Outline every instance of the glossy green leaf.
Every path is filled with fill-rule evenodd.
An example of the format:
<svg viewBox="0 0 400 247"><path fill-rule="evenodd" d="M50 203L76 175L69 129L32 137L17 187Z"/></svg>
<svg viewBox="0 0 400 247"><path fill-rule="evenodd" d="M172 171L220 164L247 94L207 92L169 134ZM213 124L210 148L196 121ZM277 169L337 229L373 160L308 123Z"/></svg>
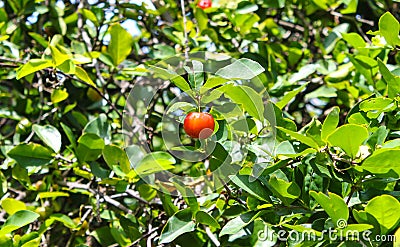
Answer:
<svg viewBox="0 0 400 247"><path fill-rule="evenodd" d="M386 149L381 149L374 152L372 155L365 159L363 163L361 164L360 168L375 174L384 174L389 172L392 170L396 172L400 177L400 149L384 148Z"/></svg>
<svg viewBox="0 0 400 247"><path fill-rule="evenodd" d="M64 192L59 192L53 191L55 192L42 192L38 193L38 197L41 199L45 198L49 198L64 197L68 197L69 195L68 193Z"/></svg>
<svg viewBox="0 0 400 247"><path fill-rule="evenodd" d="M238 216L227 222L220 232L219 235L220 237L224 235L231 235L236 233L245 227L253 221L258 217L260 213L251 212L247 212Z"/></svg>
<svg viewBox="0 0 400 247"><path fill-rule="evenodd" d="M51 96L51 100L54 104L58 103L67 99L69 95L67 91L64 89L56 89L52 92Z"/></svg>
<svg viewBox="0 0 400 247"><path fill-rule="evenodd" d="M387 84L388 94L389 98L393 98L399 95L400 93L400 77L398 76L393 75L382 61L378 58L378 62L379 70Z"/></svg>
<svg viewBox="0 0 400 247"><path fill-rule="evenodd" d="M50 48L53 61L53 64L56 66L58 66L62 64L66 61L70 59L71 57L70 55L62 53L57 47L50 45L49 48Z"/></svg>
<svg viewBox="0 0 400 247"><path fill-rule="evenodd" d="M288 182L275 176L271 176L269 180L269 186L270 188L277 197L282 200L283 204L287 206L289 205L299 197L301 193L301 190L298 185L294 182Z"/></svg>
<svg viewBox="0 0 400 247"><path fill-rule="evenodd" d="M398 36L399 34L400 29L400 25L396 18L389 12L387 12L380 17L378 25L379 25L379 30L380 34L384 37L388 45L395 47L395 46L400 44L400 40Z"/></svg>
<svg viewBox="0 0 400 247"><path fill-rule="evenodd" d="M389 110L394 108L394 102L392 99L381 97L377 97L379 98L374 98L365 100L361 102L359 106L361 110L365 112L372 111L377 111L381 112Z"/></svg>
<svg viewBox="0 0 400 247"><path fill-rule="evenodd" d="M155 77L159 77L165 80L169 80L172 82L182 90L182 91L187 92L191 90L189 83L181 76L179 75L174 71L162 68L157 66L149 65L150 71L153 72Z"/></svg>
<svg viewBox="0 0 400 247"><path fill-rule="evenodd" d="M53 63L51 60L45 59L30 59L26 64L22 66L17 70L17 74L16 78L19 79L26 76L43 69L54 66L53 65Z"/></svg>
<svg viewBox="0 0 400 247"><path fill-rule="evenodd" d="M366 43L362 37L357 33L343 33L342 35L343 39L347 42L352 46L355 48L361 48L366 46Z"/></svg>
<svg viewBox="0 0 400 247"><path fill-rule="evenodd" d="M93 87L97 87L95 83L92 80L84 69L78 66L76 66L75 69L75 75L80 79L88 84L92 85Z"/></svg>
<svg viewBox="0 0 400 247"><path fill-rule="evenodd" d="M192 212L193 216L200 210L199 204L195 195L191 188L188 187L178 179L172 178L171 180L175 186Z"/></svg>
<svg viewBox="0 0 400 247"><path fill-rule="evenodd" d="M400 213L399 215L400 207L400 202L394 197L390 195L382 195L375 197L369 201L365 209L366 212L371 215L377 220L380 225L381 230L381 234L386 234L396 226L400 223Z"/></svg>
<svg viewBox="0 0 400 247"><path fill-rule="evenodd" d="M225 85L220 88L224 93L228 97L234 102L241 105L248 113L250 115L261 121L265 118L263 116L264 110L264 106L262 98L260 94L259 94L253 89L247 86L241 86Z"/></svg>
<svg viewBox="0 0 400 247"><path fill-rule="evenodd" d="M175 160L169 153L158 151L159 152L155 152L147 154L140 162L135 168L135 172L140 176L144 176L162 171L168 170L174 168L173 164L175 164Z"/></svg>
<svg viewBox="0 0 400 247"><path fill-rule="evenodd" d="M351 124L347 124L340 127L330 134L327 139L331 146L335 146L339 147L345 151L350 157L355 158L361 145L369 136L368 131L365 127L359 125Z"/></svg>
<svg viewBox="0 0 400 247"><path fill-rule="evenodd" d="M200 91L202 93L203 93L212 88L220 86L231 80L229 79L218 77L209 77L206 82L202 87Z"/></svg>
<svg viewBox="0 0 400 247"><path fill-rule="evenodd" d="M297 132L285 129L281 127L277 126L277 130L278 129L282 131L290 136L295 139L313 148L318 149L319 149L319 144L314 140L310 137L304 135Z"/></svg>
<svg viewBox="0 0 400 247"><path fill-rule="evenodd" d="M234 80L241 79L251 79L255 77L261 73L265 71L265 69L258 63L252 60L246 58L242 58L235 61L231 64L218 70L215 74L216 75L226 79L230 79Z"/></svg>
<svg viewBox="0 0 400 247"><path fill-rule="evenodd" d="M54 220L63 223L63 225L67 227L72 229L77 228L77 224L68 216L60 213L55 213L57 214L52 214L49 218L50 220Z"/></svg>
<svg viewBox="0 0 400 247"><path fill-rule="evenodd" d="M126 59L127 56L131 53L132 47L133 39L130 33L126 30L119 24L114 24L110 26L109 31L111 38L110 43L108 47L108 52L111 56L114 66L117 66Z"/></svg>
<svg viewBox="0 0 400 247"><path fill-rule="evenodd" d="M110 167L112 170L114 166L116 166L120 167L123 172L127 174L130 172L130 163L128 158L126 152L117 146L115 145L107 145L103 150L103 155L104 159L109 167Z"/></svg>
<svg viewBox="0 0 400 247"><path fill-rule="evenodd" d="M283 96L281 100L280 100L275 104L279 109L283 109L292 99L308 85L308 83L306 83L299 87L294 90L288 92Z"/></svg>
<svg viewBox="0 0 400 247"><path fill-rule="evenodd" d="M107 117L103 112L102 114L90 121L85 127L83 131L85 133L92 133L97 135L104 140L104 141L107 145L110 141L111 137L111 127L108 121L109 121Z"/></svg>
<svg viewBox="0 0 400 247"><path fill-rule="evenodd" d="M33 130L39 137L44 143L57 153L60 151L62 143L61 139L61 135L59 131L54 126L48 125L41 126L36 124L35 123L32 127Z"/></svg>
<svg viewBox="0 0 400 247"><path fill-rule="evenodd" d="M195 216L196 222L199 223L212 227L219 229L220 227L220 226L216 219L208 213L207 213L203 211L197 211L196 215Z"/></svg>
<svg viewBox="0 0 400 247"><path fill-rule="evenodd" d="M53 152L49 149L38 144L32 143L27 144L23 143L16 146L8 152L8 156L16 160L22 167L33 166L42 166L48 164L53 158Z"/></svg>
<svg viewBox="0 0 400 247"><path fill-rule="evenodd" d="M104 140L97 135L92 133L84 133L78 140L78 145L76 149L76 153L79 161L81 162L92 161L96 160L102 152L105 145Z"/></svg>
<svg viewBox="0 0 400 247"><path fill-rule="evenodd" d="M310 195L317 201L326 212L333 221L336 228L336 226L340 228L338 225L343 223L343 222L347 224L347 221L349 217L349 211L347 205L341 197L335 194L330 192L329 191L327 196L321 192L310 191Z"/></svg>
<svg viewBox="0 0 400 247"><path fill-rule="evenodd" d="M251 181L251 177L247 175L242 175L236 174L238 175L233 175L229 177L234 184L246 191L246 192L260 200L269 202L269 196L267 192L266 193L266 189L259 180L255 180Z"/></svg>
<svg viewBox="0 0 400 247"><path fill-rule="evenodd" d="M21 210L26 210L27 208L24 202L11 198L5 198L5 199L1 201L1 207L5 210L7 214L12 215L17 212Z"/></svg>
<svg viewBox="0 0 400 247"><path fill-rule="evenodd" d="M289 83L294 83L298 81L302 80L306 78L315 72L318 67L318 65L314 64L309 64L304 66L303 66L298 72L291 75L289 79L288 78Z"/></svg>
<svg viewBox="0 0 400 247"><path fill-rule="evenodd" d="M39 218L39 214L36 213L28 210L20 210L9 217L6 221L1 228L0 232L0 236L11 232L29 224L33 222L38 218Z"/></svg>
<svg viewBox="0 0 400 247"><path fill-rule="evenodd" d="M191 232L195 230L195 222L192 221L192 215L190 209L185 209L180 211L179 211L169 218L166 224L162 230L161 235L159 241L160 244L164 244L169 243L176 239L178 237L185 233Z"/></svg>
<svg viewBox="0 0 400 247"><path fill-rule="evenodd" d="M97 19L94 13L88 9L81 9L81 11L84 17L89 20L95 24L95 26L99 26L98 20Z"/></svg>
<svg viewBox="0 0 400 247"><path fill-rule="evenodd" d="M328 136L336 129L339 122L339 115L340 111L339 107L335 106L337 107L333 107L325 119L322 126L321 135L322 140L326 141Z"/></svg>

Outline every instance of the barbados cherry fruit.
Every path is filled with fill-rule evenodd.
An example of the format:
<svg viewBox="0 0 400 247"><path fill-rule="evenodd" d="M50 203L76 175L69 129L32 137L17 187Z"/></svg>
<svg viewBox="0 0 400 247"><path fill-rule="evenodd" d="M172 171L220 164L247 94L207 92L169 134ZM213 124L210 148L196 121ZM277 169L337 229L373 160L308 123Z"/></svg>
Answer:
<svg viewBox="0 0 400 247"><path fill-rule="evenodd" d="M206 9L211 7L212 5L212 0L201 0L198 2L198 6L203 9Z"/></svg>
<svg viewBox="0 0 400 247"><path fill-rule="evenodd" d="M184 121L184 126L183 126L186 133L188 135L193 138L205 139L211 136L214 130L215 125L213 116L211 114L202 112L190 112L186 117Z"/></svg>

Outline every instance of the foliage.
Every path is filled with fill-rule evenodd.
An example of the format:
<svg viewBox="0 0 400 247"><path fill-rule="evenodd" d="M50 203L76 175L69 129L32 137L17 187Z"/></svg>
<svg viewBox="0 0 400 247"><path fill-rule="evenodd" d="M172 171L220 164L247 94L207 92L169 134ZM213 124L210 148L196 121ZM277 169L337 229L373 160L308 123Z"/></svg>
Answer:
<svg viewBox="0 0 400 247"><path fill-rule="evenodd" d="M400 162L400 92L398 3L394 1L340 0L269 1L265 0L214 0L211 8L200 9L195 1L186 1L187 22L185 28L178 0L153 1L156 8L126 1L48 1L17 0L0 2L0 89L1 95L0 116L1 159L0 174L1 217L0 246L107 246L111 245L130 246L142 245L243 246L390 246L394 240L384 241L383 236L398 236L396 247L400 240L399 192ZM246 122L246 129L239 120L230 127L216 107L209 109L217 121L214 143L215 149L204 162L186 162L173 157L162 142L160 119L178 90L189 92L189 97L201 96L205 105L222 97L236 103L229 116ZM145 140L150 141L151 153L141 153L137 146L124 144L123 115L130 90L136 85L148 86L145 78L153 70L172 81L156 94L146 122ZM192 197L198 192L172 180L180 195L166 193L170 187L149 185L142 177L150 177L156 172L168 170L180 175L207 176L226 160L238 169L238 173L229 176L230 182L212 193L198 197ZM157 62L185 51L185 30L188 31L189 48L191 52L207 51L229 54L237 60L221 68L208 77L195 73L178 76L162 66ZM233 135L246 136L250 141L245 161L240 161L230 151L234 145ZM259 124L267 121L274 122L275 143L272 153L265 149L266 131ZM290 231L313 233L320 238L303 240L288 238ZM369 230L369 240L342 237ZM169 106L187 112L193 111L193 103ZM270 108L264 108L263 91L268 91ZM187 148L202 146L199 142L186 139ZM328 229L335 229L334 237L325 234ZM197 71L199 64L193 63L192 71ZM210 164L210 170L205 169L204 163ZM138 33L130 33L136 25Z"/></svg>

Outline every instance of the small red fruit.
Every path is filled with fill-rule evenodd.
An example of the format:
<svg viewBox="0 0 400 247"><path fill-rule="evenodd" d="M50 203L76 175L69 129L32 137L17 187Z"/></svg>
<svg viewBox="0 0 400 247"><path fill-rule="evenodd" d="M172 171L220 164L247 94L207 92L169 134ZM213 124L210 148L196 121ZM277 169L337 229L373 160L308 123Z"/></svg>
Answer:
<svg viewBox="0 0 400 247"><path fill-rule="evenodd" d="M198 6L203 9L206 9L211 7L212 5L212 0L201 0L198 2Z"/></svg>
<svg viewBox="0 0 400 247"><path fill-rule="evenodd" d="M193 138L205 139L211 136L214 130L215 125L213 116L211 114L202 112L190 112L186 117L184 121L184 126L183 126L186 133L188 135Z"/></svg>

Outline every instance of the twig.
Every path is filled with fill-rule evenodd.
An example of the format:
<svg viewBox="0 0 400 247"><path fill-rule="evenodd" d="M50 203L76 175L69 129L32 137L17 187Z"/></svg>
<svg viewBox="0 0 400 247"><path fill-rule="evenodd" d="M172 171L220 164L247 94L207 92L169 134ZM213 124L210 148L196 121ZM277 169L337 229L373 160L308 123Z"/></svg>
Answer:
<svg viewBox="0 0 400 247"><path fill-rule="evenodd" d="M129 189L125 191L127 192L126 193L133 197L135 199L145 204L150 205L150 203L142 198L136 194L135 193L133 190Z"/></svg>
<svg viewBox="0 0 400 247"><path fill-rule="evenodd" d="M218 247L221 246L220 242L218 240L215 236L211 231L209 227L204 226L205 231L207 235L214 244L215 245Z"/></svg>
<svg viewBox="0 0 400 247"><path fill-rule="evenodd" d="M374 21L367 20L362 18L353 18L349 16L344 15L338 12L332 10L331 12L330 10L330 13L331 15L339 17L345 19L354 21L366 24L372 27L374 26Z"/></svg>
<svg viewBox="0 0 400 247"><path fill-rule="evenodd" d="M187 26L186 28L187 22L185 8L184 0L181 0L180 3L181 3L181 7L183 19L184 39L185 37L184 46L184 52L186 61L187 61L189 60L188 47L189 49L188 45L189 43L187 31Z"/></svg>
<svg viewBox="0 0 400 247"><path fill-rule="evenodd" d="M91 88L97 92L103 99L107 101L107 102L113 109L118 115L121 119L123 119L123 115L122 114L112 102L96 87L80 79L64 73L60 71L58 72L62 74L72 80L74 80L83 84Z"/></svg>
<svg viewBox="0 0 400 247"><path fill-rule="evenodd" d="M146 238L151 235L159 229L161 227L155 227L153 228L147 233L142 236L136 240L130 245L128 246L131 247L132 247L138 244L141 240Z"/></svg>
<svg viewBox="0 0 400 247"><path fill-rule="evenodd" d="M103 198L105 202L106 202L114 206L128 214L132 214L134 212L133 211L123 205L119 202L111 198L107 195L95 190L88 185L84 185L76 182L70 182L58 181L57 183L62 186L66 186L70 188L84 189L87 190L93 194Z"/></svg>

